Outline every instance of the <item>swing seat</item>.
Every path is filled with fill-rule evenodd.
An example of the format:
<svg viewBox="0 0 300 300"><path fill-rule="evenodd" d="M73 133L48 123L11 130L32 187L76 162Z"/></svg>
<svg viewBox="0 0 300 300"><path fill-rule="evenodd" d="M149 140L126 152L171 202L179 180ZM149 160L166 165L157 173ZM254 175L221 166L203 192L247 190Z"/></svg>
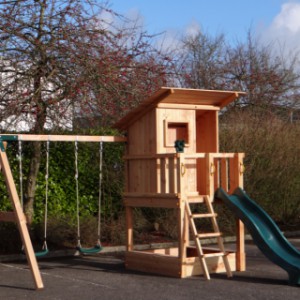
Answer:
<svg viewBox="0 0 300 300"><path fill-rule="evenodd" d="M103 248L103 247L99 245L96 245L92 248L85 248L78 246L76 248L80 253L85 254L95 254L100 252Z"/></svg>
<svg viewBox="0 0 300 300"><path fill-rule="evenodd" d="M38 259L38 257L42 257L46 256L49 252L49 250L48 249L44 249L44 250L37 252L35 252L35 255Z"/></svg>
<svg viewBox="0 0 300 300"><path fill-rule="evenodd" d="M43 250L34 253L37 258L46 256L49 252L49 249L47 248L45 249L41 249ZM21 252L24 256L25 254L25 250L23 249L22 248Z"/></svg>

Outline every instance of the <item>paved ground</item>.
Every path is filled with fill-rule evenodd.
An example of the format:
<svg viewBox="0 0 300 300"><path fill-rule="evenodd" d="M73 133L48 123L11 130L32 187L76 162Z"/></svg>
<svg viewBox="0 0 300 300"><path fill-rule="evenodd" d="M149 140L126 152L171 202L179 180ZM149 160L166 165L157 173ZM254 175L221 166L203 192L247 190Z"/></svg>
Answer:
<svg viewBox="0 0 300 300"><path fill-rule="evenodd" d="M42 291L34 291L32 277L25 262L0 262L0 299L43 299L47 300L66 299L89 299L114 300L123 299L138 300L169 299L176 300L183 299L187 300L194 299L224 300L231 299L246 300L251 299L262 300L279 299L277 300L299 299L300 287L291 286L287 285L287 276L286 272L268 261L254 245L247 245L247 271L239 273L235 271L233 279L227 279L224 274L212 275L211 281L206 281L200 276L184 279L178 279L152 275L125 270L122 259L115 256L101 255L90 257L71 257L43 259L39 263L45 287ZM300 239L292 239L291 242L300 250Z"/></svg>

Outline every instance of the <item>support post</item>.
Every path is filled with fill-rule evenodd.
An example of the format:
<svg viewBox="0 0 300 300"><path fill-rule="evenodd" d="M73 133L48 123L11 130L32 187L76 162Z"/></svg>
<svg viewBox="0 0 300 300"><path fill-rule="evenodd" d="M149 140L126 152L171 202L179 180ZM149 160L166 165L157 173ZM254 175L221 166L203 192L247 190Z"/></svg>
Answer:
<svg viewBox="0 0 300 300"><path fill-rule="evenodd" d="M237 218L236 225L237 234L236 232L237 239L236 242L236 271L245 271L246 269L245 243L245 228L243 222L238 219ZM243 188L243 179L244 167L243 163L244 153L236 153L234 157L231 161L230 170L230 190L232 193L234 189L238 187Z"/></svg>
<svg viewBox="0 0 300 300"><path fill-rule="evenodd" d="M10 199L12 203L15 215L15 219L18 226L21 237L25 250L26 255L34 281L36 289L41 289L44 287L43 283L37 262L30 238L26 222L26 219L22 209L10 167L3 143L0 141L1 146L0 147L0 160L1 170L5 178L6 185L8 190Z"/></svg>
<svg viewBox="0 0 300 300"><path fill-rule="evenodd" d="M188 228L189 230L188 219L185 210L185 203L187 200L187 193L186 195L187 187L187 183L186 164L185 166L186 161L183 153L178 153L177 159L178 183L178 192L179 197L177 205L178 209L178 233L179 239L178 250L178 257L181 266L180 277L185 277L184 270L182 267L186 259L187 247L189 243L189 239Z"/></svg>
<svg viewBox="0 0 300 300"><path fill-rule="evenodd" d="M126 232L127 238L127 245L126 250L129 251L133 251L133 244L134 246L133 237L133 216L132 207L128 206L127 205L125 209L126 211L126 228L127 234Z"/></svg>

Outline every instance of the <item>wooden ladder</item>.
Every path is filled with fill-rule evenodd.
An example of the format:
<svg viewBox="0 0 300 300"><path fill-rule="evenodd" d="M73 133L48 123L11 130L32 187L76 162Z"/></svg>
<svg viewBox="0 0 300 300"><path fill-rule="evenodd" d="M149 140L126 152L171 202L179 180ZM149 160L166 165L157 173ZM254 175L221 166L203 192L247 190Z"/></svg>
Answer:
<svg viewBox="0 0 300 300"><path fill-rule="evenodd" d="M190 203L187 199L185 205L188 216L190 227L191 228L200 262L204 275L207 280L210 280L210 276L208 268L206 259L212 257L222 257L226 271L228 277L232 277L232 274L230 266L223 242L222 234L219 229L217 221L217 215L214 211L212 204L208 196L205 195L197 200L198 201L192 200ZM207 233L199 233L197 227L194 220L201 218L211 218L213 230L213 232ZM205 239L208 238L217 238L217 244L219 249L212 253L204 253L203 249L201 245L201 239ZM203 204L203 201L207 208L208 213L192 213L191 204Z"/></svg>

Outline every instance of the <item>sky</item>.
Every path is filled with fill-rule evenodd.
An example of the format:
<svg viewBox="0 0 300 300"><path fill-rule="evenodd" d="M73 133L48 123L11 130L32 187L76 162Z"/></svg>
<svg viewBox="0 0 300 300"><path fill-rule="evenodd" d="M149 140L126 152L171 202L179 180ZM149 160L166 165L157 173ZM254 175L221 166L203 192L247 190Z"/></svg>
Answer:
<svg viewBox="0 0 300 300"><path fill-rule="evenodd" d="M193 34L198 31L200 31L213 35L224 33L229 42L242 41L246 39L247 33L250 29L261 39L267 41L272 41L290 49L300 48L300 0L111 0L110 5L113 10L131 19L139 18L145 29L150 33L159 33L164 32L169 36L178 36L181 34Z"/></svg>

